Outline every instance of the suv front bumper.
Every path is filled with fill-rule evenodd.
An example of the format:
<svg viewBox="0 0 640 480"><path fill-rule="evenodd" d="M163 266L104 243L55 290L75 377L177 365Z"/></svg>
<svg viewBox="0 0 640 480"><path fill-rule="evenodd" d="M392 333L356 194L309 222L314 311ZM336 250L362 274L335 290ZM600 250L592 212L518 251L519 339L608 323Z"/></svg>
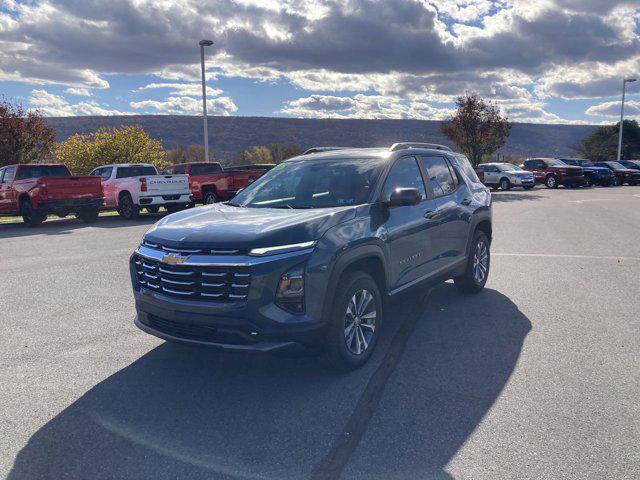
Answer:
<svg viewBox="0 0 640 480"><path fill-rule="evenodd" d="M179 298L145 286L138 281L136 262L137 255L156 261L161 261L165 253L142 245L132 257L130 265L136 309L135 325L146 332L166 340L225 349L238 350L270 351L289 347L293 344L313 345L317 343L323 331L322 315L318 308L310 308L308 301L306 314L298 315L285 311L274 303L276 289L282 274L306 261L312 250L294 252L266 257L252 257L244 255L191 255L182 265L206 266L239 265L251 267L251 282L247 299L236 301L207 300L192 298ZM323 294L315 289L316 294Z"/></svg>

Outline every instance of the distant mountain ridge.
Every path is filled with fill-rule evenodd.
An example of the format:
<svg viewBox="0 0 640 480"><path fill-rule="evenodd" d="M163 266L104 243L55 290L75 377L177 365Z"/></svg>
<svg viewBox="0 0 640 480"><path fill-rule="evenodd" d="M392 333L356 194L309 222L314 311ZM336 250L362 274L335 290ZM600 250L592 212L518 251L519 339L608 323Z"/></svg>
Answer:
<svg viewBox="0 0 640 480"><path fill-rule="evenodd" d="M297 144L304 148L315 146L387 146L400 141L415 141L451 144L439 131L440 121L393 119L307 119L268 117L210 116L209 121L209 142L215 158L220 161L227 162L244 149L257 145L268 145L272 143ZM141 125L154 138L161 140L166 149L177 145L201 144L203 140L202 116L188 116L142 115L138 116L115 116L49 117L45 120L56 132L56 140L63 140L76 133L90 133L101 127L117 127L121 125ZM564 156L576 154L571 147L576 145L597 127L590 125L563 125L515 123L507 144L500 152L524 157L539 156Z"/></svg>

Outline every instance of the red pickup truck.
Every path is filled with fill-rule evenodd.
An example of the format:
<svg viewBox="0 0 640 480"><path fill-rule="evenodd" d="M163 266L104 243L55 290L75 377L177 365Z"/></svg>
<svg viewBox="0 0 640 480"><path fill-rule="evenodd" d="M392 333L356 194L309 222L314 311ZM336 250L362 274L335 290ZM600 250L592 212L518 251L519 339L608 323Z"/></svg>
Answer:
<svg viewBox="0 0 640 480"><path fill-rule="evenodd" d="M97 221L99 210L103 203L103 192L100 178L88 176L72 176L66 165L56 164L21 164L6 166L0 169L0 215L8 216L21 215L25 224L32 227L38 225L44 221L48 214L54 214L62 218L72 213L82 220L87 223Z"/></svg>
<svg viewBox="0 0 640 480"><path fill-rule="evenodd" d="M170 166L163 170L162 174L189 174L189 186L193 196L194 202L206 204L229 200L240 190L244 188L268 171L271 165L265 166L260 165L250 166L243 166L225 169L218 162L190 162Z"/></svg>

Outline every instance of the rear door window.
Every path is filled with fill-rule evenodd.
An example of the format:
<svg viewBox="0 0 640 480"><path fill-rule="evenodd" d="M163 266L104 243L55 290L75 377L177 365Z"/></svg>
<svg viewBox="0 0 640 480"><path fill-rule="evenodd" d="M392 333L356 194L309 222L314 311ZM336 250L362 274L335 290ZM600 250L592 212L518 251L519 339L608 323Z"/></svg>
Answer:
<svg viewBox="0 0 640 480"><path fill-rule="evenodd" d="M429 180L435 196L436 197L448 195L454 192L457 188L458 184L457 177L444 157L438 156L422 156L421 160L429 176Z"/></svg>

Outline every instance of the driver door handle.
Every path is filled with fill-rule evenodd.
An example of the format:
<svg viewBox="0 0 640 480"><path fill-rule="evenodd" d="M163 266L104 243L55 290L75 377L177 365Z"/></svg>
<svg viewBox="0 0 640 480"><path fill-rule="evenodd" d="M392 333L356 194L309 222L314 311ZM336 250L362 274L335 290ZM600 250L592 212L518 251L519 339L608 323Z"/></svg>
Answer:
<svg viewBox="0 0 640 480"><path fill-rule="evenodd" d="M434 210L428 210L424 212L423 216L427 219L433 219L437 214L438 213Z"/></svg>

